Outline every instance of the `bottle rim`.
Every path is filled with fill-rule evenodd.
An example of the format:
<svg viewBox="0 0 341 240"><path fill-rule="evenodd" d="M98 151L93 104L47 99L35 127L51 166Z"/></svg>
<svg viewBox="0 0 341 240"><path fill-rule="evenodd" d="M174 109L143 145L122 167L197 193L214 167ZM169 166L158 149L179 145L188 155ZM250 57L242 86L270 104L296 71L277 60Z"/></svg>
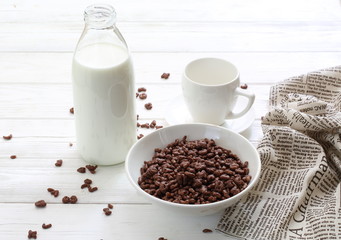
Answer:
<svg viewBox="0 0 341 240"><path fill-rule="evenodd" d="M84 19L85 23L92 27L97 28L105 28L113 26L116 22L116 13L114 7L108 4L94 4L87 7L84 12Z"/></svg>

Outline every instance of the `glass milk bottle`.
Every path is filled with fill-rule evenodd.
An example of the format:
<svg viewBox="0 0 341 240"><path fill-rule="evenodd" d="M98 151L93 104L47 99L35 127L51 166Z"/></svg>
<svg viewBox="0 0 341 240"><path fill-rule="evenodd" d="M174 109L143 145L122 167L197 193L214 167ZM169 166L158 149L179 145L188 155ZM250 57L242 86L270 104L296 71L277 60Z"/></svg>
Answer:
<svg viewBox="0 0 341 240"><path fill-rule="evenodd" d="M86 8L84 15L85 27L76 48L73 59L72 70L72 75L74 102L74 108L76 128L76 138L78 151L84 160L90 163L100 165L111 165L123 162L129 149L136 140L135 84L132 61L125 41L115 25L116 21L116 14L114 8L109 5L93 5Z"/></svg>

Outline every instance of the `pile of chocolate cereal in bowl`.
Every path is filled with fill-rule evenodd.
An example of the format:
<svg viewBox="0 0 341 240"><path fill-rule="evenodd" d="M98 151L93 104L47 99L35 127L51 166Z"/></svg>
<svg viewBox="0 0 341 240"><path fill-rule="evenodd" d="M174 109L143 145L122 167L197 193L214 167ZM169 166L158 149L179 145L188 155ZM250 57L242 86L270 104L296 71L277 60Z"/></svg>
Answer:
<svg viewBox="0 0 341 240"><path fill-rule="evenodd" d="M184 136L181 140L177 139L172 143L168 144L166 148L156 148L152 160L146 161L141 169L141 176L138 182L141 188L148 193L159 198L176 203L189 204L204 204L218 201L229 198L237 194L246 188L251 179L249 174L248 161L242 163L238 157L229 150L223 148L217 145L213 139L204 139L191 141L187 141L187 136Z"/></svg>

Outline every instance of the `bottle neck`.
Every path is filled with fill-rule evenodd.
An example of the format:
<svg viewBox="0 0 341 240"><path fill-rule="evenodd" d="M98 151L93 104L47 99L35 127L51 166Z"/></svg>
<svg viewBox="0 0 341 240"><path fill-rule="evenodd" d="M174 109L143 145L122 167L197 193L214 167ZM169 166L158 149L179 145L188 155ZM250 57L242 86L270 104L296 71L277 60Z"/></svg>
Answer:
<svg viewBox="0 0 341 240"><path fill-rule="evenodd" d="M88 28L99 29L103 29L112 28L115 26L116 20L116 13L113 7L109 5L105 4L95 4L97 5L92 5L86 8L84 14L84 19L85 23Z"/></svg>

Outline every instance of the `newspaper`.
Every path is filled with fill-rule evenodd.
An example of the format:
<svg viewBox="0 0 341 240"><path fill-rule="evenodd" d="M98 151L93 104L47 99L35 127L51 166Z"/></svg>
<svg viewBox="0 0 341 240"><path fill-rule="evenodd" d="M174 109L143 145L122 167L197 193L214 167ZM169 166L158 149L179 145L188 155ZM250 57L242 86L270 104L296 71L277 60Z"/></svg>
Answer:
<svg viewBox="0 0 341 240"><path fill-rule="evenodd" d="M217 230L229 235L242 239L270 240L275 239L341 239L341 212L340 203L341 195L340 191L341 169L341 65L288 79L272 87L270 91L269 104L269 111L262 119L262 127L264 135L258 147L262 165L260 180L246 196L235 205L227 209L217 225Z"/></svg>

